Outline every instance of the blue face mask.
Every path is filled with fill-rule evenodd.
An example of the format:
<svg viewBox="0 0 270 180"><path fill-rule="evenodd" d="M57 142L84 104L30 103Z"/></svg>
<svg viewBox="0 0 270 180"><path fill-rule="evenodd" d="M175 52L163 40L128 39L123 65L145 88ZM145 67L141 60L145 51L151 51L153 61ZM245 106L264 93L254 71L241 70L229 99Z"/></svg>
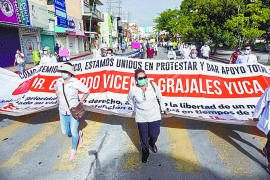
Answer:
<svg viewBox="0 0 270 180"><path fill-rule="evenodd" d="M61 73L63 79L65 79L69 78L69 74L64 72Z"/></svg>
<svg viewBox="0 0 270 180"><path fill-rule="evenodd" d="M249 50L244 50L244 54L247 54L245 55L249 54Z"/></svg>

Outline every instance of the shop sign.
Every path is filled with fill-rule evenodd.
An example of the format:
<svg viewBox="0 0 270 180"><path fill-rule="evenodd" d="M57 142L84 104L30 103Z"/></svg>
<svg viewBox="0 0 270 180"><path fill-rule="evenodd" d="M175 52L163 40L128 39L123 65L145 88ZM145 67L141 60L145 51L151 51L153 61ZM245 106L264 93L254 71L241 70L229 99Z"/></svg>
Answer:
<svg viewBox="0 0 270 180"><path fill-rule="evenodd" d="M75 29L75 23L73 19L72 20L68 20L68 27L72 29Z"/></svg>
<svg viewBox="0 0 270 180"><path fill-rule="evenodd" d="M39 34L39 32L38 28L20 28L22 35L29 34Z"/></svg>
<svg viewBox="0 0 270 180"><path fill-rule="evenodd" d="M60 26L64 27L68 27L68 20L66 18L58 17L57 18L57 25Z"/></svg>
<svg viewBox="0 0 270 180"><path fill-rule="evenodd" d="M68 26L70 29L74 29L73 30L76 34L77 35L84 35L83 26L83 20L81 19L76 18L71 16L67 16L68 22Z"/></svg>
<svg viewBox="0 0 270 180"><path fill-rule="evenodd" d="M47 7L33 2L32 1L28 1L29 5L30 19L32 26L34 26L44 28L48 28L48 22L49 24L48 16L48 12Z"/></svg>
<svg viewBox="0 0 270 180"><path fill-rule="evenodd" d="M22 24L27 25L25 16L24 12L23 3L22 5L22 0L18 0L19 10L20 8L20 13L22 21Z"/></svg>
<svg viewBox="0 0 270 180"><path fill-rule="evenodd" d="M17 0L1 0L0 3L0 21L14 23L19 24L17 23L22 24L22 21L20 12L19 5Z"/></svg>
<svg viewBox="0 0 270 180"><path fill-rule="evenodd" d="M65 0L54 0L55 11L55 15L58 17L61 17L66 19L67 17L65 2Z"/></svg>
<svg viewBox="0 0 270 180"><path fill-rule="evenodd" d="M22 2L24 13L27 25L31 25L30 21L29 12L28 14L28 9L27 5L26 0L21 0Z"/></svg>

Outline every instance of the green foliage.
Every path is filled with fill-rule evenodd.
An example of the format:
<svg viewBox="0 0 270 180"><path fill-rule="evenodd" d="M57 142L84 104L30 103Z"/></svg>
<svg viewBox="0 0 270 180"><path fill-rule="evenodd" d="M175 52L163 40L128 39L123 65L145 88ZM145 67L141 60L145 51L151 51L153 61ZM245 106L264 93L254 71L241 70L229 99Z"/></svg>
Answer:
<svg viewBox="0 0 270 180"><path fill-rule="evenodd" d="M190 42L192 41L201 42L212 41L215 45L222 44L233 47L239 45L241 46L244 41L249 40L253 41L257 38L261 37L270 38L267 32L270 24L270 0L259 0L255 1L245 0L183 0L181 6L181 10L171 10L171 9L164 11L153 21L157 23L157 29L160 31L164 30L172 34L182 34L182 41Z"/></svg>
<svg viewBox="0 0 270 180"><path fill-rule="evenodd" d="M172 34L172 29L175 24L173 24L173 19L177 18L179 10L175 9L176 10L167 9L169 10L164 11L158 15L160 16L155 19L154 18L154 22L158 23L157 24L156 29L160 31L161 31L165 30L171 34Z"/></svg>

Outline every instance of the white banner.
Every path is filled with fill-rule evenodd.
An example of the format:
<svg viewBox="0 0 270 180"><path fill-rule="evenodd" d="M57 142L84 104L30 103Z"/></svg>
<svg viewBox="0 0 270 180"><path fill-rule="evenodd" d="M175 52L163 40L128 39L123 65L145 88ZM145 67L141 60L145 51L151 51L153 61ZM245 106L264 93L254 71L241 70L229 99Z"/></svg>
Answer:
<svg viewBox="0 0 270 180"><path fill-rule="evenodd" d="M233 65L216 63L201 59L191 60L151 60L133 59L117 57L93 59L88 60L71 62L74 66L77 78L85 84L89 89L91 93L85 101L85 105L89 106L88 110L97 112L113 114L130 117L132 116L132 108L127 103L127 95L131 86L135 85L134 73L134 69L141 68L145 70L149 80L154 81L160 88L164 98L165 106L171 115L194 119L228 123L247 124L255 124L252 120L252 113L259 98L263 94L265 89L269 86L270 79L269 75L270 71L269 67L260 64L248 65ZM61 64L56 64L51 66L37 66L19 75L19 77L9 79L4 72L0 74L2 84L8 84L7 88L1 89L0 106L0 113L17 116L49 109L57 106L57 100L54 89L54 85L57 79L62 76L56 70Z"/></svg>

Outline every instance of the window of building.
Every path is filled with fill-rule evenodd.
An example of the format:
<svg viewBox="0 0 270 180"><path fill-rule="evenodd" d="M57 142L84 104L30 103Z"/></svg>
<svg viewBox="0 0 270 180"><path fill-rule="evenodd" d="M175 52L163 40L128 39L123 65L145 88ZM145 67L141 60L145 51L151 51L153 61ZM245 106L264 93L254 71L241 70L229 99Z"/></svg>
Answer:
<svg viewBox="0 0 270 180"><path fill-rule="evenodd" d="M47 5L54 5L54 0L47 0Z"/></svg>

